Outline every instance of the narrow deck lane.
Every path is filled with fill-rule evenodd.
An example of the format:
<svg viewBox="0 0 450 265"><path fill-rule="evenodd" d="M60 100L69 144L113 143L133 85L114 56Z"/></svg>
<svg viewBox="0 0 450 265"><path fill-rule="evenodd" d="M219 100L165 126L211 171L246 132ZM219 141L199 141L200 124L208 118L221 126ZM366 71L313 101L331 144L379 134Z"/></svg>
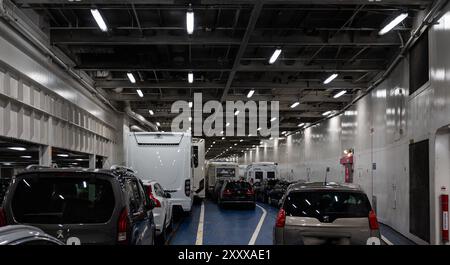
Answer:
<svg viewBox="0 0 450 265"><path fill-rule="evenodd" d="M229 207L225 209L220 209L216 203L206 200L205 205L203 237L203 245L247 245L249 242L261 218L263 211L257 207L254 210L243 207ZM171 239L169 244L176 245L188 244L193 245L196 241L200 212L200 205L195 205L190 216L184 218L184 219ZM267 245L272 244L272 229L276 215L276 210L266 205L260 205L268 211L255 243L257 245Z"/></svg>

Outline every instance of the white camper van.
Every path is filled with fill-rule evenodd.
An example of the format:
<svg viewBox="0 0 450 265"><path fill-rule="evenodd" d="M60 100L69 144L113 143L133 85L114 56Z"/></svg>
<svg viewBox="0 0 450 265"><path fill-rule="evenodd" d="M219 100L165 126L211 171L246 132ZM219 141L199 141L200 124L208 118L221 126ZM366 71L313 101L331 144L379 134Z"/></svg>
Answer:
<svg viewBox="0 0 450 265"><path fill-rule="evenodd" d="M192 138L192 154L193 182L193 186L194 196L201 199L205 198L205 191L206 187L205 180L205 140L200 138Z"/></svg>
<svg viewBox="0 0 450 265"><path fill-rule="evenodd" d="M214 194L214 189L216 182L216 180L221 179L237 179L238 177L239 167L237 163L231 162L210 162L208 165L207 177L208 185L208 190L210 194Z"/></svg>
<svg viewBox="0 0 450 265"><path fill-rule="evenodd" d="M278 179L279 177L278 164L273 162L257 162L251 164L247 166L247 169L245 174L245 178L252 183L268 179Z"/></svg>
<svg viewBox="0 0 450 265"><path fill-rule="evenodd" d="M161 184L165 191L171 193L171 200L174 210L182 208L183 211L190 212L193 201L192 185L191 154L191 135L187 133L138 132L128 134L128 141L126 155L126 165L137 171L138 176L144 179L154 180Z"/></svg>

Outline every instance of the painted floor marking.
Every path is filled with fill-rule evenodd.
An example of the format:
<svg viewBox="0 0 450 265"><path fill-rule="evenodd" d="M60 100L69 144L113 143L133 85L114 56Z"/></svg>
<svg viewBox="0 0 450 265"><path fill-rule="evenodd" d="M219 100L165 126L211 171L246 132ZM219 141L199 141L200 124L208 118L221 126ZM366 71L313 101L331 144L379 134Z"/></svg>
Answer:
<svg viewBox="0 0 450 265"><path fill-rule="evenodd" d="M197 232L196 243L194 244L199 245L203 245L203 237L204 219L204 213L205 209L204 202L202 202L201 207L200 215L199 220Z"/></svg>
<svg viewBox="0 0 450 265"><path fill-rule="evenodd" d="M267 214L267 212L264 208L257 204L255 205L260 208L263 212L263 213L260 219L252 236L248 244L249 245L254 245L258 236L264 221Z"/></svg>
<svg viewBox="0 0 450 265"><path fill-rule="evenodd" d="M385 237L382 235L381 234L381 239L388 245L395 245Z"/></svg>

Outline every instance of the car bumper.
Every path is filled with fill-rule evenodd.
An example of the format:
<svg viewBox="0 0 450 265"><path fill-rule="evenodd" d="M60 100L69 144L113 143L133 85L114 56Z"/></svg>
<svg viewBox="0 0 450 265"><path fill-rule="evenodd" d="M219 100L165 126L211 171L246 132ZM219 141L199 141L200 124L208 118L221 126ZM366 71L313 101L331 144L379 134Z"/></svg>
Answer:
<svg viewBox="0 0 450 265"><path fill-rule="evenodd" d="M170 201L173 206L182 206L180 207L184 210L183 211L187 212L191 211L193 201L192 198L181 199L173 198L174 199L170 199Z"/></svg>

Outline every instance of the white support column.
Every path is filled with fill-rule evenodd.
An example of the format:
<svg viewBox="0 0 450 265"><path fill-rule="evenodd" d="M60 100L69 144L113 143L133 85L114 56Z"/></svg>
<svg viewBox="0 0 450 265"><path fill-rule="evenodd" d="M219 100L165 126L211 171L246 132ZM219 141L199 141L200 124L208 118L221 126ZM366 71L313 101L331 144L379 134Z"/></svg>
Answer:
<svg viewBox="0 0 450 265"><path fill-rule="evenodd" d="M96 155L94 154L90 154L89 157L89 168L94 169L96 168Z"/></svg>
<svg viewBox="0 0 450 265"><path fill-rule="evenodd" d="M39 148L39 165L42 166L51 166L52 162L52 147L47 145L41 145Z"/></svg>

